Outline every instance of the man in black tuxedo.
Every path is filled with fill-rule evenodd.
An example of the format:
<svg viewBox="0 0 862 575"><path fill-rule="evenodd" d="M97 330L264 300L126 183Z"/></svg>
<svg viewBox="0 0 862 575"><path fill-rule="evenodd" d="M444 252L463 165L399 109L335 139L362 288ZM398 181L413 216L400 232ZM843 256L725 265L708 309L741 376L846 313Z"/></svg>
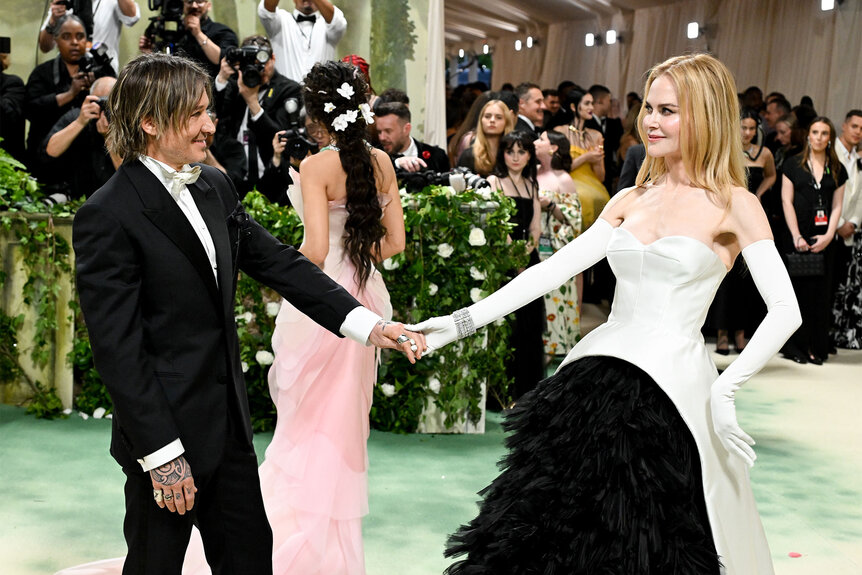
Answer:
<svg viewBox="0 0 862 575"><path fill-rule="evenodd" d="M604 149L605 179L603 183L608 191L616 189L614 180L619 176L619 166L617 162L617 153L623 133L622 121L619 117L619 103L612 99L610 90L606 87L601 85L592 85L588 92L593 96L594 104L593 118L586 122L585 126L596 130L602 133L604 137Z"/></svg>
<svg viewBox="0 0 862 575"><path fill-rule="evenodd" d="M207 560L215 574L272 574L272 537L262 502L233 310L237 275L239 270L273 288L310 317L340 337L344 334L360 342L401 349L413 362L416 346L402 336L404 326L381 321L292 247L281 244L245 213L229 178L214 167L196 164L206 157L206 136L215 129L207 113L211 88L206 70L189 60L158 53L138 56L123 69L108 102L111 118L107 145L125 161L115 175L82 206L75 217L73 240L77 261L77 285L97 368L114 402L111 452L126 473L124 534L129 548L123 574L179 574L193 524L200 529Z"/></svg>
<svg viewBox="0 0 862 575"><path fill-rule="evenodd" d="M260 71L259 83L249 80L247 85L242 72L231 66L226 59L222 59L220 71L215 80L215 106L219 119L218 138L235 138L243 145L247 157L246 175L238 190L242 197L258 183L273 155L272 142L276 133L298 123L299 113L301 106L301 89L299 84L278 73L275 67L275 57L269 40L263 36L255 35L243 39L242 48L266 55L266 62Z"/></svg>
<svg viewBox="0 0 862 575"><path fill-rule="evenodd" d="M515 93L518 98L518 114L516 124L514 130L526 132L537 139L540 133L542 124L544 120L544 97L543 93L538 85L530 82L526 82L516 86Z"/></svg>
<svg viewBox="0 0 862 575"><path fill-rule="evenodd" d="M388 102L375 107L375 122L381 147L388 153L395 167L411 172L426 170L432 170L436 172L448 172L450 168L448 156L444 150L438 147L421 142L411 137L411 114L409 109L405 104L398 102Z"/></svg>

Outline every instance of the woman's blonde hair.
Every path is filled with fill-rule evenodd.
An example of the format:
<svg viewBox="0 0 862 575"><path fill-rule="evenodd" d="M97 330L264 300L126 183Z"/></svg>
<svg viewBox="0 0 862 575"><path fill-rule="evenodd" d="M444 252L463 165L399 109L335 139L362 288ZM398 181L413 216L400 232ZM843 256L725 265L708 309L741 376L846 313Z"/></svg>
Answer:
<svg viewBox="0 0 862 575"><path fill-rule="evenodd" d="M726 209L730 207L733 187L746 187L746 177L741 140L739 136L740 113L735 81L725 65L713 56L706 54L694 54L674 57L652 68L645 86L644 101L648 98L651 86L657 78L664 76L673 84L678 99L680 118L680 131L679 138L683 164L692 185L716 194ZM657 181L668 172L665 159L650 156L647 145L645 160L641 167L636 180L637 186ZM642 123L647 110L644 103L638 116L638 129L642 141L647 142L647 135Z"/></svg>
<svg viewBox="0 0 862 575"><path fill-rule="evenodd" d="M476 172L484 176L489 175L495 166L496 160L496 153L491 152L488 141L482 126L482 119L487 109L492 105L498 106L503 113L505 123L502 136L504 136L513 130L514 126L513 115L509 113L506 104L500 100L489 100L482 108L477 120L476 129L476 136L472 147L474 158L474 165Z"/></svg>
<svg viewBox="0 0 862 575"><path fill-rule="evenodd" d="M200 65L186 58L159 53L141 54L129 62L121 71L117 81L108 98L110 119L106 142L107 148L128 163L147 153L148 137L142 126L142 122L146 117L155 124L158 132L156 139L171 129L178 132L184 129L204 92L212 101L211 80L208 74Z"/></svg>

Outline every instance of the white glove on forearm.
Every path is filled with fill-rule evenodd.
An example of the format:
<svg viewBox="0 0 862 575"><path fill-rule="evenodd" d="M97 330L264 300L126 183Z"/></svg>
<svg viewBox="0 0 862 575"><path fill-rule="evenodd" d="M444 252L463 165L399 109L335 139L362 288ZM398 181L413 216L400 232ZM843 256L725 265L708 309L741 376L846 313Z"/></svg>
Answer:
<svg viewBox="0 0 862 575"><path fill-rule="evenodd" d="M728 451L741 457L749 466L753 465L756 455L752 447L755 441L738 426L734 399L735 393L746 381L760 370L770 358L774 356L785 342L801 324L801 316L792 285L784 264L772 240L761 240L746 247L742 253L757 288L767 305L767 314L739 357L716 379L711 388L711 409L715 433Z"/></svg>
<svg viewBox="0 0 862 575"><path fill-rule="evenodd" d="M606 220L599 218L588 230L543 262L527 269L506 285L484 299L467 308L474 328L478 329L506 315L558 287L605 257L613 226ZM459 338L454 316L448 315L429 319L414 326L407 325L408 329L425 333L428 350L433 351Z"/></svg>

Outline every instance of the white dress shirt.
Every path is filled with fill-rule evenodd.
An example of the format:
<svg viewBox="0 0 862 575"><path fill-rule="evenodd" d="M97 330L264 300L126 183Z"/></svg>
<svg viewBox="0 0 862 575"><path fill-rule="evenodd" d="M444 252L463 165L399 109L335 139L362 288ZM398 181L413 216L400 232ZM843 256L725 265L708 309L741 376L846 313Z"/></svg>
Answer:
<svg viewBox="0 0 862 575"><path fill-rule="evenodd" d="M331 22L327 23L318 10L313 14L316 18L315 23L307 22L297 23L296 16L301 13L296 10L290 12L278 7L275 12L267 11L262 0L258 7L258 15L276 54L275 66L277 71L300 84L315 63L335 59L336 55L335 47L347 29L347 22L342 11L335 5Z"/></svg>
<svg viewBox="0 0 862 575"><path fill-rule="evenodd" d="M172 167L149 156L141 156L140 160L156 177L175 200L200 240L206 252L217 280L216 252L211 235L187 187L183 185L176 191L172 192L173 183L163 170L169 174L176 172ZM373 329L382 318L373 312L362 306L358 306L348 313L339 330L341 334L364 345L369 345L368 340ZM177 438L162 448L138 460L145 472L158 467L182 455L184 450L181 440ZM187 164L184 169L191 168Z"/></svg>
<svg viewBox="0 0 862 575"><path fill-rule="evenodd" d="M846 170L848 178L845 184L841 218L838 226L850 221L858 229L862 220L862 184L862 175L859 168L859 162L860 156L855 148L848 150L840 139L836 137L835 144L835 152ZM847 246L853 245L853 235L848 239L844 240Z"/></svg>

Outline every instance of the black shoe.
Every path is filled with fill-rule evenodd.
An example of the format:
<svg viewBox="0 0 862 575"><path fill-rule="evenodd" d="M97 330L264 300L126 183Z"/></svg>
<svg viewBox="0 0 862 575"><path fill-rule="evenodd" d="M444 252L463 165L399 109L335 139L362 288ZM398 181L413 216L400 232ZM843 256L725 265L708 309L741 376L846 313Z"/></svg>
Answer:
<svg viewBox="0 0 862 575"><path fill-rule="evenodd" d="M716 348L714 352L720 355L727 356L728 356L730 352L729 348L723 349Z"/></svg>
<svg viewBox="0 0 862 575"><path fill-rule="evenodd" d="M810 355L808 359L808 362L818 366L823 364L823 360L819 357L814 355Z"/></svg>
<svg viewBox="0 0 862 575"><path fill-rule="evenodd" d="M791 354L784 354L784 358L795 362L799 364L805 364L809 362L806 357L801 355Z"/></svg>
<svg viewBox="0 0 862 575"><path fill-rule="evenodd" d="M829 352L830 355L836 355L837 353L837 347L833 345L833 346L830 347Z"/></svg>

